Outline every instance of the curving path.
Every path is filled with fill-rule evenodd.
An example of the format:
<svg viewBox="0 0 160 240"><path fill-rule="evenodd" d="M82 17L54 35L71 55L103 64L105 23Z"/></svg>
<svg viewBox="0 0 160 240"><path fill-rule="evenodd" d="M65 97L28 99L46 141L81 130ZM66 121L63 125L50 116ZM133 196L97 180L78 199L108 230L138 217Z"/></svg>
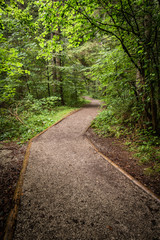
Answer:
<svg viewBox="0 0 160 240"><path fill-rule="evenodd" d="M118 240L156 240L160 239L160 221L159 203L134 184L120 172L117 170L98 154L95 151L83 135L87 127L98 112L98 101L94 100L90 105L68 117L58 124L54 126L33 141L23 188L23 194L19 211L16 230L14 240L93 240L115 239Z"/></svg>

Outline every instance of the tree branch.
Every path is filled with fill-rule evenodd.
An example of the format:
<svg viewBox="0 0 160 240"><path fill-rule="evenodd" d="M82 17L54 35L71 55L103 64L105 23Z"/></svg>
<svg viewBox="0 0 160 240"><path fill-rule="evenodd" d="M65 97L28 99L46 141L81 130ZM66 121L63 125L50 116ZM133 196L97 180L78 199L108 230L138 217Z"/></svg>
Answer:
<svg viewBox="0 0 160 240"><path fill-rule="evenodd" d="M80 13L83 17L89 21L89 23L97 28L102 31L110 34L114 36L119 39L119 37L114 33L113 32L103 28L96 24L98 23L94 21L92 17L91 19L87 14L88 13L85 14L83 13L82 9L80 9L75 8L74 6L69 6L72 7L76 12ZM83 8L84 11L85 13L85 8L84 10ZM78 3L77 4L78 6Z"/></svg>
<svg viewBox="0 0 160 240"><path fill-rule="evenodd" d="M140 30L136 19L135 14L132 7L130 0L128 0L128 4L132 12L132 15L136 25L137 29L137 31L139 34L140 36Z"/></svg>
<svg viewBox="0 0 160 240"><path fill-rule="evenodd" d="M16 106L16 110L15 113L10 110L11 109L8 110L11 115L13 116L20 122L24 125L26 125L24 123L18 115L18 109L17 111L18 106Z"/></svg>
<svg viewBox="0 0 160 240"><path fill-rule="evenodd" d="M131 28L132 29L132 33L137 36L139 36L139 32L137 33L136 33L132 24L131 25L131 21L129 21L129 20L126 16L125 12L124 11L122 0L120 0L121 6L121 11L127 23Z"/></svg>
<svg viewBox="0 0 160 240"><path fill-rule="evenodd" d="M127 54L131 61L139 71L142 75L142 70L141 69L138 65L134 60L131 55L124 43L123 39L121 39L123 38L119 39L124 50Z"/></svg>

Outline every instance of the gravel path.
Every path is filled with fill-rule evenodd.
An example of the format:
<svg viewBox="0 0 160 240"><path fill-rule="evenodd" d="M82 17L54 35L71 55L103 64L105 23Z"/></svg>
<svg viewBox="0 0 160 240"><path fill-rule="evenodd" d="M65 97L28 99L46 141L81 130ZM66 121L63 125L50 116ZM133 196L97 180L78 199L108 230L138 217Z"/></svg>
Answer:
<svg viewBox="0 0 160 240"><path fill-rule="evenodd" d="M133 239L138 240L156 240L160 239L160 221L159 203L135 185L99 155L95 151L83 135L84 131L92 120L96 115L98 110L97 105L98 101L93 101L89 106L68 117L57 125L51 128L33 141L27 170L23 187L23 192L21 204L18 216L17 225L14 240L52 240L56 239L61 240L102 240L104 239L129 240Z"/></svg>

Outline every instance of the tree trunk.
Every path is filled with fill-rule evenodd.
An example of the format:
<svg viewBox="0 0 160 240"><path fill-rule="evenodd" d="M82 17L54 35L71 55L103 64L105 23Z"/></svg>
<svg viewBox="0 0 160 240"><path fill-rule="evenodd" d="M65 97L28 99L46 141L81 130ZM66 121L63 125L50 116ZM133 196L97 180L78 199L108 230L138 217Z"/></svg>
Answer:
<svg viewBox="0 0 160 240"><path fill-rule="evenodd" d="M54 56L52 59L52 66L53 64L52 71L53 76L52 74L53 78L53 95L56 95L57 90L56 83L57 79L56 66L56 59Z"/></svg>
<svg viewBox="0 0 160 240"><path fill-rule="evenodd" d="M144 32L145 38L145 46L144 44L145 52L145 61L146 67L145 72L145 76L147 80L149 88L150 96L150 107L152 120L152 124L153 130L157 130L157 108L155 99L156 97L156 91L154 83L151 76L153 65L152 61L151 60L151 48L153 47L150 47L152 41L151 36L151 32L153 27L152 24L152 15L153 3L149 1L146 3L146 7L149 9L147 14L145 15L144 20L145 34Z"/></svg>
<svg viewBox="0 0 160 240"><path fill-rule="evenodd" d="M50 82L49 69L47 64L47 74L48 84L47 82L48 95L50 98Z"/></svg>
<svg viewBox="0 0 160 240"><path fill-rule="evenodd" d="M58 67L57 70L57 80L59 84L59 92L61 99L61 104L64 105L64 97L63 94L64 96L63 91L63 80L62 76L61 69L60 69L62 65L61 57L59 56L57 56L56 59L56 66Z"/></svg>

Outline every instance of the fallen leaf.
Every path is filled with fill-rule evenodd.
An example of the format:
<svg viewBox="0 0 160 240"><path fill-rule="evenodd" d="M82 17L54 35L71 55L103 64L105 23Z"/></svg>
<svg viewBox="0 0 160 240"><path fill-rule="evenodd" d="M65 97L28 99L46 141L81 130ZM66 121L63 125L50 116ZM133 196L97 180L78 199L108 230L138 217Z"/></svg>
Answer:
<svg viewBox="0 0 160 240"><path fill-rule="evenodd" d="M113 228L111 226L107 226L107 229L111 230L112 232L113 230Z"/></svg>

